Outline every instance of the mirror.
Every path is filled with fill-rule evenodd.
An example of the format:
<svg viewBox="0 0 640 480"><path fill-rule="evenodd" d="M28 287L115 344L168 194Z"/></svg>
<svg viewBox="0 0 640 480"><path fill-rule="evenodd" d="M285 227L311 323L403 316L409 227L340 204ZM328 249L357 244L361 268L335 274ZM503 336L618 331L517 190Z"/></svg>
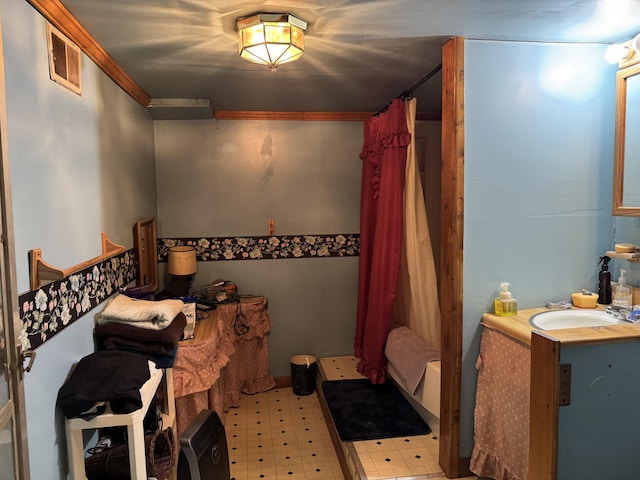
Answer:
<svg viewBox="0 0 640 480"><path fill-rule="evenodd" d="M616 89L616 115L613 190L612 214L619 216L640 216L640 61L638 52L634 52L633 56L622 65L617 74Z"/></svg>

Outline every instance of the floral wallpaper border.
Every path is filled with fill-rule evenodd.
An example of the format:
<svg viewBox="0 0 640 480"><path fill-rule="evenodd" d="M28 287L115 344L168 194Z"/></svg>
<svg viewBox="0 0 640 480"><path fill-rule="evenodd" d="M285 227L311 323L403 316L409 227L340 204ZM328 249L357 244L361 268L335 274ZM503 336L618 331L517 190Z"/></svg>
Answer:
<svg viewBox="0 0 640 480"><path fill-rule="evenodd" d="M169 248L180 245L186 245L195 247L198 261L252 260L269 259L344 257L358 256L360 248L360 234L345 233L341 234L315 234L293 235L215 237L158 238L158 260L166 263Z"/></svg>
<svg viewBox="0 0 640 480"><path fill-rule="evenodd" d="M18 301L20 318L23 326L19 336L23 349L35 349L47 341L104 301L110 296L136 279L136 252L132 249L86 268L62 280L51 282L34 291L29 291L19 295ZM360 255L360 234L318 234L222 237L166 238L158 239L158 262L166 262L169 248L178 245L191 245L195 247L198 261L254 260L271 259L351 257Z"/></svg>
<svg viewBox="0 0 640 480"><path fill-rule="evenodd" d="M23 325L19 338L23 349L35 349L104 301L111 295L128 284L136 278L135 251L129 250L86 268L61 280L49 283L34 291L30 291L19 295L19 312Z"/></svg>

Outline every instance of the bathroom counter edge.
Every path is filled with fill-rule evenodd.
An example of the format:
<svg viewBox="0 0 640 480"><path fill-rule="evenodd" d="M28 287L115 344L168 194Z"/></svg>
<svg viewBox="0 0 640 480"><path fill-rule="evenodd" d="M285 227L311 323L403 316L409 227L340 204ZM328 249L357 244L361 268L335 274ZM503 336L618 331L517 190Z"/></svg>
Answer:
<svg viewBox="0 0 640 480"><path fill-rule="evenodd" d="M532 315L548 310L546 307L519 310L517 315L504 317L489 313L482 314L482 325L501 332L527 345L531 345L531 337L533 333L548 337L562 343L563 346L572 346L640 341L640 324L616 325L595 327L571 328L556 330L538 330L530 325L529 319Z"/></svg>
<svg viewBox="0 0 640 480"><path fill-rule="evenodd" d="M486 327L499 331L512 338L528 345L531 345L531 337L532 333L535 329L529 324L529 319L532 315L548 310L545 308L535 308L529 309L519 310L516 316L499 316L492 313L484 313L482 317L482 324Z"/></svg>

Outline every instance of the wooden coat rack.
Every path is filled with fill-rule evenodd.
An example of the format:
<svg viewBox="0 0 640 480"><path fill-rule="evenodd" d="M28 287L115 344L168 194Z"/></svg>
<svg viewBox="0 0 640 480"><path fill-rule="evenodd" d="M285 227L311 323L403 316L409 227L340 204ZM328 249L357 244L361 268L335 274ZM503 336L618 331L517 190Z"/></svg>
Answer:
<svg viewBox="0 0 640 480"><path fill-rule="evenodd" d="M53 267L42 259L42 254L41 249L35 249L29 250L30 286L31 291L36 290L42 285L57 280L61 280L90 266L100 262L125 251L125 247L111 242L107 237L106 233L102 232L101 236L102 242L102 254L96 257L71 267L64 269Z"/></svg>

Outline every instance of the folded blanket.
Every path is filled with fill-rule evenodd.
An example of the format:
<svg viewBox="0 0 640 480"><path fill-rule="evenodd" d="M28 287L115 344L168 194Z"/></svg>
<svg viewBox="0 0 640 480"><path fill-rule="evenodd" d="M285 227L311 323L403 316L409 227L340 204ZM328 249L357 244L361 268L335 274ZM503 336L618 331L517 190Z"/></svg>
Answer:
<svg viewBox="0 0 640 480"><path fill-rule="evenodd" d="M411 394L415 394L425 371L426 365L428 362L440 359L440 350L427 345L425 341L405 326L403 326L392 329L388 335L385 350L385 355L387 359L404 379L406 383L407 389Z"/></svg>
<svg viewBox="0 0 640 480"><path fill-rule="evenodd" d="M167 328L160 330L152 330L144 328L140 328L134 325L130 324L110 322L96 325L94 331L96 339L100 348L109 349L115 349L124 347L128 347L145 352L165 354L170 352L176 349L186 325L186 316L180 311Z"/></svg>
<svg viewBox="0 0 640 480"><path fill-rule="evenodd" d="M102 312L96 316L96 324L104 324L111 322L135 325L136 327L157 330L166 328L183 309L184 303L180 300L174 299L170 299L159 301L152 301L135 299L127 297L126 295L118 294L108 301L106 306Z"/></svg>

